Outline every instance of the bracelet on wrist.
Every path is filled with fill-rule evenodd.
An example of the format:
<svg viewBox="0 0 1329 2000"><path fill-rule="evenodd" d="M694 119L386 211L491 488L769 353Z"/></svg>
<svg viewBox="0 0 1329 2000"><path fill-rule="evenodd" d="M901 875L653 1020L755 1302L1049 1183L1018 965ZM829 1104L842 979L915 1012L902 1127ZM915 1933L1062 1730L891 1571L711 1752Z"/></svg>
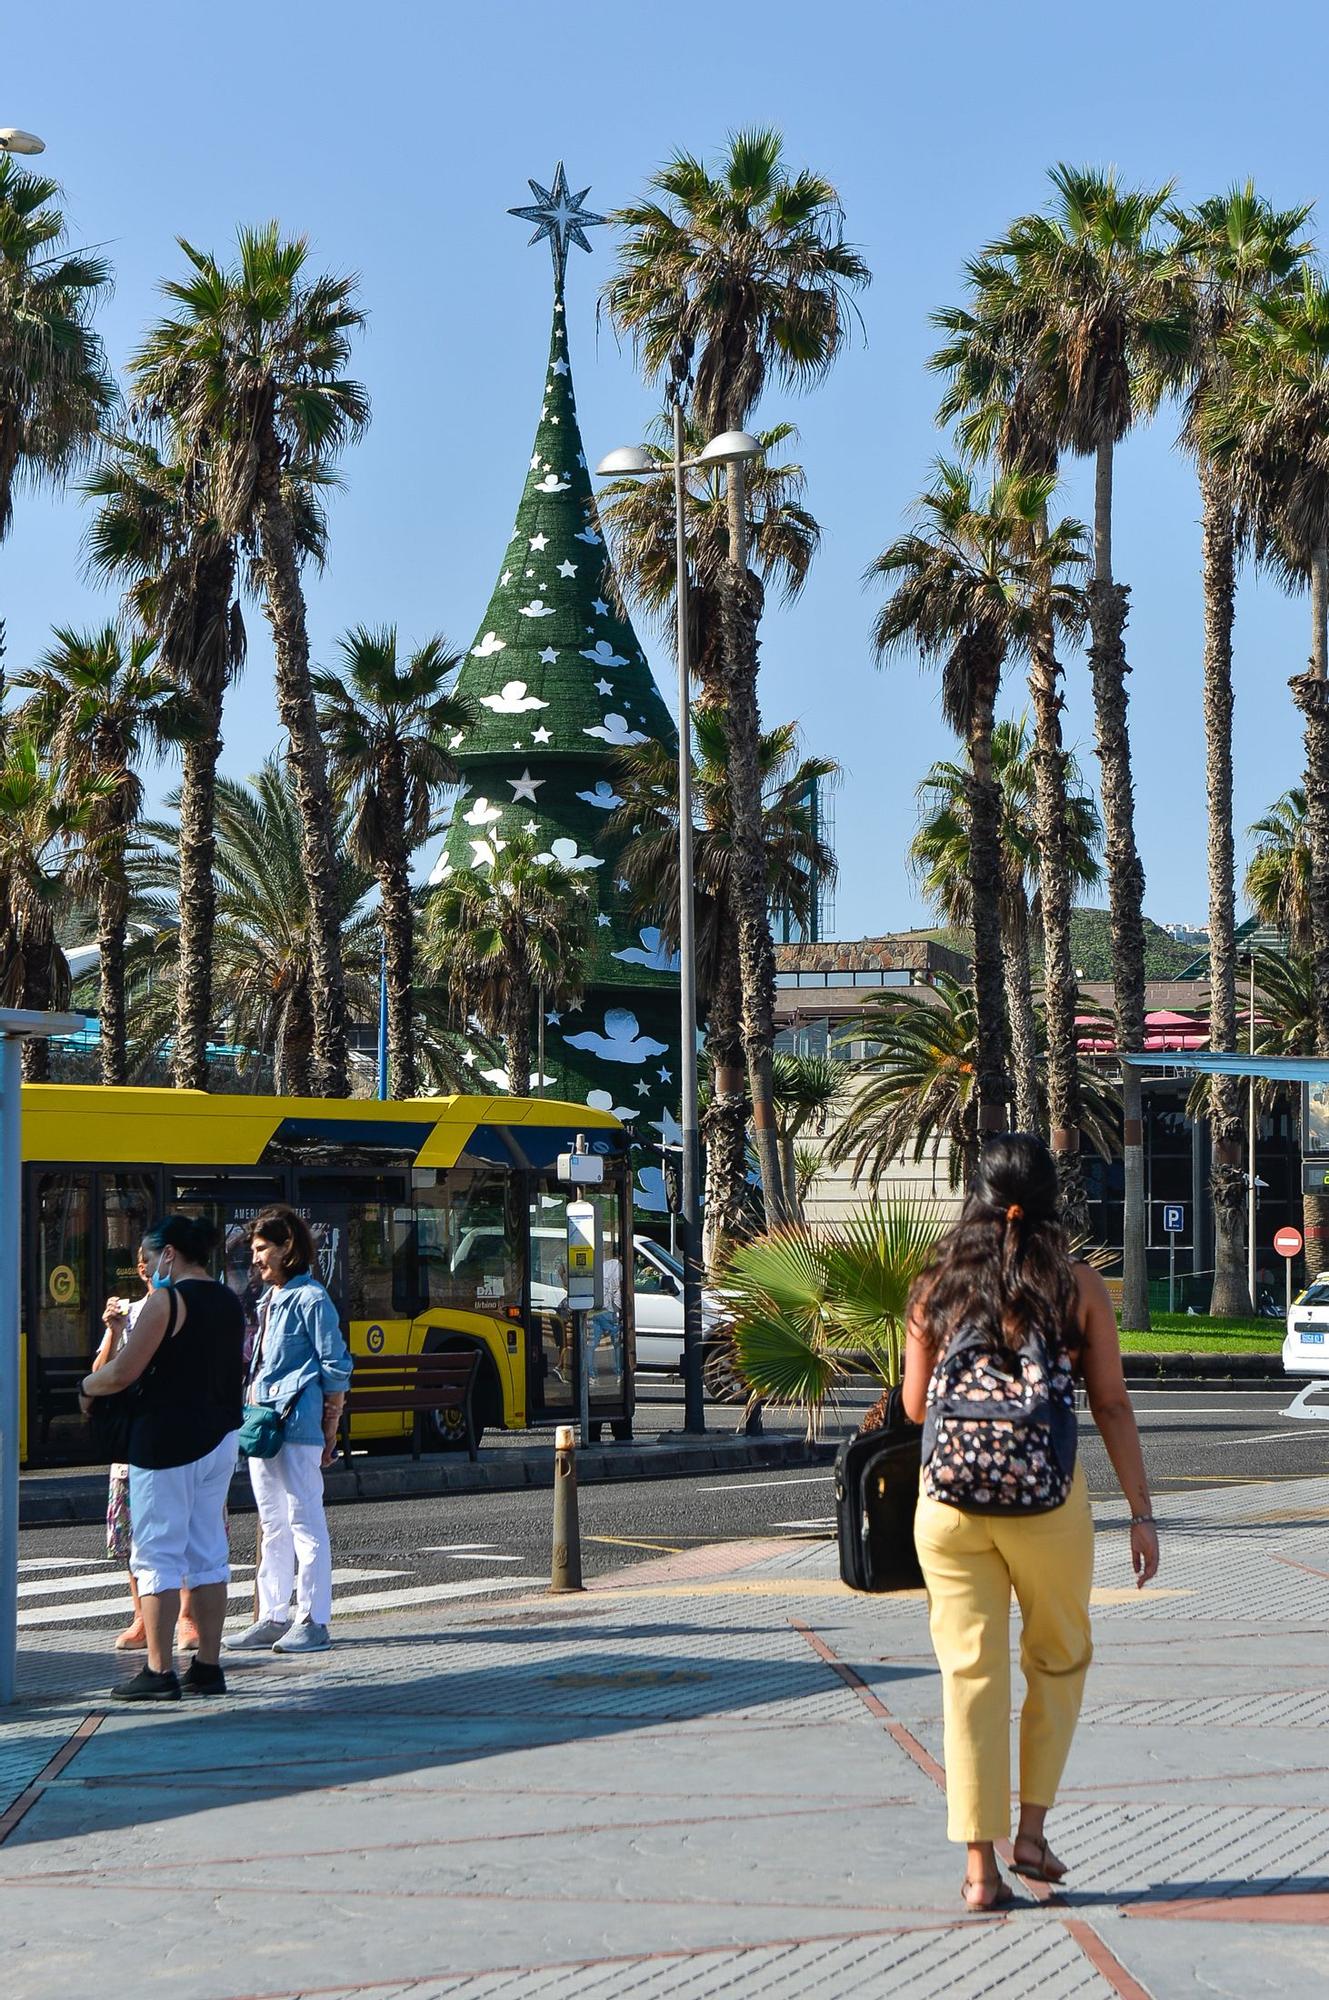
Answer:
<svg viewBox="0 0 1329 2000"><path fill-rule="evenodd" d="M1135 1514L1130 1517L1129 1526L1144 1525L1157 1525L1155 1515L1151 1514Z"/></svg>

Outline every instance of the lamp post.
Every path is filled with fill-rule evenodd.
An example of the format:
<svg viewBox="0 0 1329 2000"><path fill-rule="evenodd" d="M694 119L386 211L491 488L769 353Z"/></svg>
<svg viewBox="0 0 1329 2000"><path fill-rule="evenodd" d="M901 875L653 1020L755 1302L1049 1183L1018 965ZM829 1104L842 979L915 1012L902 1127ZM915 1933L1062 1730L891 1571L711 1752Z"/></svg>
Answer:
<svg viewBox="0 0 1329 2000"><path fill-rule="evenodd" d="M1249 1081L1249 1136L1247 1219L1248 1236L1247 1257L1248 1289L1252 1312L1256 1312L1256 1269L1257 1174L1256 1155L1257 1136L1256 1081L1253 1073ZM1253 950L1249 958L1250 978L1248 1036L1249 1053L1253 1058L1255 1051L1255 998L1256 958Z"/></svg>
<svg viewBox="0 0 1329 2000"><path fill-rule="evenodd" d="M45 151L45 142L36 135L18 128L0 128L0 152L18 155L36 155Z"/></svg>
<svg viewBox="0 0 1329 2000"><path fill-rule="evenodd" d="M705 1431L700 1270L700 1144L698 1106L696 961L693 895L693 823L685 492L684 473L693 467L726 465L731 484L737 471L741 496L742 463L761 454L761 443L749 433L731 430L712 440L694 460L684 456L684 421L681 393L672 394L673 457L664 461L639 446L619 447L597 465L597 476L673 477L675 514L678 797L682 1173L681 1177L684 1346L685 1432L701 1433Z"/></svg>

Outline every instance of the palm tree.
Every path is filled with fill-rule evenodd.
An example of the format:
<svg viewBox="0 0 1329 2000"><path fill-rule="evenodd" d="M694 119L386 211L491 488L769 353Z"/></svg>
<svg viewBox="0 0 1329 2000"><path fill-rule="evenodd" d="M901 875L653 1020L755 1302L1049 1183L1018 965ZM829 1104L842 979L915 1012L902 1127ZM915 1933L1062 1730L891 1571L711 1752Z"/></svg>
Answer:
<svg viewBox="0 0 1329 2000"><path fill-rule="evenodd" d="M998 721L992 740L993 775L999 791L1002 882L1000 906L1015 1097L1015 1123L1020 1130L1037 1130L1040 1113L1036 1019L1033 995L1032 949L1040 927L1038 902L1039 856L1035 754L1023 719ZM918 787L921 823L908 851L926 897L949 924L972 925L968 818L969 770L951 761L934 762ZM1100 878L1101 826L1093 797L1079 790L1080 772L1073 756L1064 757L1065 836L1070 878L1076 887L1093 886Z"/></svg>
<svg viewBox="0 0 1329 2000"><path fill-rule="evenodd" d="M1204 412L1226 383L1231 338L1249 319L1253 307L1288 285L1312 247L1302 234L1311 206L1276 212L1249 183L1172 215L1186 274L1191 338L1185 373L1187 395L1182 439L1197 457L1203 510L1203 562L1205 614L1204 689L1208 807L1210 1047L1231 1052L1236 1046L1235 859L1232 820L1232 640L1235 612L1237 536L1233 497L1225 473L1203 448ZM1215 1274L1210 1313L1230 1317L1251 1312L1246 1279L1242 1093L1239 1078L1211 1078L1207 1106L1212 1139L1212 1193L1215 1228Z"/></svg>
<svg viewBox="0 0 1329 2000"><path fill-rule="evenodd" d="M310 904L303 870L300 820L288 765L272 755L248 783L218 779L216 820L217 918L211 942L216 968L214 1011L205 1026L208 1040L237 1049L237 1068L281 1094L308 1095L314 1030L310 989ZM177 824L164 820L144 823L142 848L130 858L136 938L128 953L133 992L133 1069L137 1077L153 1074L175 1031L181 931L179 905L182 875ZM378 1008L381 920L368 902L374 875L347 852L352 807L343 799L337 803L334 837L340 863L339 902L343 914L342 946L350 1003L360 1020L371 1019ZM465 1091L470 1085L460 1045L448 1029L435 995L420 992L414 1029L417 1064L431 1087ZM178 791L167 802L178 810Z"/></svg>
<svg viewBox="0 0 1329 2000"><path fill-rule="evenodd" d="M237 594L236 540L219 531L212 494L212 467L200 460L188 466L143 436L111 435L84 489L100 502L86 536L89 565L96 574L124 585L125 609L132 627L156 640L162 662L192 706L194 725L183 746L179 817L179 922L176 991L178 1013L172 1042L171 1075L177 1088L206 1089L208 1080L207 1047L212 1005L212 941L216 920L214 784L222 746L222 713L226 689L243 664L247 639Z"/></svg>
<svg viewBox="0 0 1329 2000"><path fill-rule="evenodd" d="M1247 830L1257 844L1244 876L1243 893L1261 923L1287 930L1292 951L1300 956L1310 953L1310 859L1307 830L1307 805L1305 789L1293 786L1276 800L1267 813Z"/></svg>
<svg viewBox="0 0 1329 2000"><path fill-rule="evenodd" d="M1114 577L1112 562L1112 492L1115 448L1139 415L1147 413L1181 365L1189 341L1179 255L1159 232L1173 188L1122 189L1113 173L1062 165L1049 172L1056 198L1050 213L1021 217L987 255L1007 266L1012 278L1008 326L1026 355L1026 366L1043 381L1039 404L1052 416L1057 447L1095 460L1093 570L1088 592L1091 673L1105 830L1112 934L1116 1033L1121 1051L1142 1050L1145 1012L1144 875L1135 838L1124 637L1128 592ZM1149 1326L1145 1249L1144 1160L1138 1070L1123 1064L1125 1135L1122 1327L1143 1330Z"/></svg>
<svg viewBox="0 0 1329 2000"><path fill-rule="evenodd" d="M66 231L58 182L24 169L7 153L0 156L0 542L12 524L14 487L23 478L34 484L60 484L92 450L100 427L116 403L116 391L100 339L92 328L93 314L111 283L109 266L99 256L60 250Z"/></svg>
<svg viewBox="0 0 1329 2000"><path fill-rule="evenodd" d="M719 1244L746 1232L748 1152L737 964L732 944L737 925L729 735L723 709L699 706L692 712L696 753L693 774L697 979L714 1082L705 1119L707 1261L713 1263ZM839 768L831 759L798 757L798 727L790 722L763 733L759 745L766 894L771 905L784 905L797 925L809 922L818 881L832 883L837 869L833 853L819 837L811 802L816 787L834 783ZM675 755L665 746L653 741L622 755L617 783L624 800L610 821L610 832L624 841L622 868L642 921L659 924L667 942L677 945L679 929L677 817L678 775Z"/></svg>
<svg viewBox="0 0 1329 2000"><path fill-rule="evenodd" d="M831 1057L778 1052L774 1059L775 1105L786 1187L796 1207L796 1221L802 1218L798 1138L810 1128L819 1135L824 1131L826 1118L842 1104L850 1072L848 1064Z"/></svg>
<svg viewBox="0 0 1329 2000"><path fill-rule="evenodd" d="M113 624L96 631L55 630L56 643L35 667L15 677L15 685L29 694L21 713L74 799L87 798L90 781L99 780L104 788L89 808L82 842L96 877L101 1081L107 1084L126 1083L125 951L130 897L127 856L143 800L139 766L188 736L192 716L148 639L134 636L124 645Z"/></svg>
<svg viewBox="0 0 1329 2000"><path fill-rule="evenodd" d="M614 217L625 229L617 270L604 294L613 324L633 337L648 379L694 380L692 404L696 426L706 436L745 425L770 374L791 387L804 388L825 376L848 335L850 293L868 281L866 264L843 239L840 200L831 182L805 170L793 174L783 161L781 136L770 129L735 134L716 175L690 154L676 154L651 180L647 199ZM760 586L748 569L743 479L732 468L726 482L727 558L721 585L721 653L729 732L744 1042L767 1222L782 1220L785 1208L773 1109L771 1064L774 1036L774 952L764 892L757 653Z"/></svg>
<svg viewBox="0 0 1329 2000"><path fill-rule="evenodd" d="M82 846L93 814L106 800L109 788L101 778L76 788L44 760L32 730L10 721L0 739L0 1005L43 1011L64 1007L70 994L69 967L58 941L58 921L88 882ZM34 1038L23 1045L23 1075L32 1082L49 1076L49 1041Z"/></svg>
<svg viewBox="0 0 1329 2000"><path fill-rule="evenodd" d="M751 565L764 590L774 585L784 603L793 602L801 592L820 541L820 526L801 503L805 474L796 462L771 462L779 448L798 440L794 425L784 422L757 433L764 455L749 468L745 484ZM729 544L725 484L719 467L692 466L685 473L685 515L688 564L689 664L698 684L698 704L703 707L723 707L725 699L720 611ZM600 511L613 547L615 573L664 629L672 633L676 579L673 483L665 478L626 477L608 481L600 493ZM647 448L663 467L673 463L672 422L661 417ZM695 460L709 437L691 414L683 425L686 457Z"/></svg>
<svg viewBox="0 0 1329 2000"><path fill-rule="evenodd" d="M799 1223L736 1248L716 1285L731 1319L735 1362L754 1399L805 1410L809 1439L817 1435L824 1406L865 1358L886 1387L901 1378L908 1297L915 1282L931 1260L944 1226L941 1216L928 1206L898 1199L861 1210L828 1234Z"/></svg>
<svg viewBox="0 0 1329 2000"><path fill-rule="evenodd" d="M934 1173L945 1149L949 1187L954 1191L970 1179L980 1146L976 1099L977 1023L974 987L940 972L931 986L882 995L862 1011L846 1034L866 1043L868 1052L853 1062L848 1112L827 1149L830 1164L850 1163L853 1178L880 1181L892 1159L908 1157L915 1165L930 1156ZM1120 1150L1118 1099L1083 1058L1079 1058L1085 1135L1105 1158ZM1040 1083L1046 1084L1046 1024L1041 1010L1036 1011ZM1039 1123L1046 1117L1046 1097L1040 1094Z"/></svg>
<svg viewBox="0 0 1329 2000"><path fill-rule="evenodd" d="M490 867L453 870L427 893L424 957L446 985L457 1017L477 1020L482 1031L504 1040L509 1088L514 1095L529 1095L531 1080L531 1025L537 992L560 1007L578 999L585 986L592 939L584 886L557 862L539 859L537 840L522 836L509 839Z"/></svg>
<svg viewBox="0 0 1329 2000"><path fill-rule="evenodd" d="M347 846L352 859L374 871L379 887L387 993L387 1023L391 1092L398 1099L416 1095L413 1017L414 921L409 859L431 832L435 802L443 788L458 781L458 771L443 744L473 719L470 705L446 687L460 660L437 634L400 661L395 626L373 631L360 626L339 640L343 671L314 675L319 724L327 743L332 778L355 804Z"/></svg>
<svg viewBox="0 0 1329 2000"><path fill-rule="evenodd" d="M1043 940L1043 989L1047 1028L1048 1115L1063 1214L1074 1234L1087 1233L1087 1195L1079 1150L1082 1115L1077 1031L1078 981L1071 936L1074 867L1068 823L1069 759L1063 740L1061 677L1053 606L1035 592L1027 678L1034 720L1034 810L1038 833L1040 926ZM947 338L928 364L949 379L937 415L942 424L958 419L957 438L967 459L994 459L1001 471L1054 477L1058 464L1057 415L1047 375L1031 345L1016 272L1001 256L985 255L968 264L971 308L947 308L932 316ZM1047 540L1046 508L1032 529L1035 546Z"/></svg>
<svg viewBox="0 0 1329 2000"><path fill-rule="evenodd" d="M1042 540L1033 532L1044 516L1053 483L1045 476L999 473L985 496L976 496L971 475L959 465L940 461L935 486L918 501L918 527L889 546L868 571L886 581L892 593L874 623L874 641L879 659L906 649L942 666L942 715L967 745L969 900L974 930L974 959L979 1031L978 1122L980 1132L1005 1129L1007 1116L1001 903L1000 793L991 762L996 700L1005 661L1028 653L1043 603L1050 607L1055 624L1074 631L1082 619L1082 596L1069 574L1085 562L1080 524L1065 519Z"/></svg>
<svg viewBox="0 0 1329 2000"><path fill-rule="evenodd" d="M163 288L178 310L152 328L131 364L137 394L170 423L187 467L199 462L213 468L217 524L223 536L240 538L252 548L275 650L278 709L288 740L312 910L311 999L314 1021L313 1086L320 1095L343 1095L348 1087L347 1003L340 949L338 874L325 748L318 728L301 573L301 539L296 495L311 478L326 478L343 446L361 436L370 418L367 395L346 373L352 335L363 323L352 278L305 274L309 248L304 238L284 239L276 222L238 233L238 261L230 267L179 239L193 272Z"/></svg>

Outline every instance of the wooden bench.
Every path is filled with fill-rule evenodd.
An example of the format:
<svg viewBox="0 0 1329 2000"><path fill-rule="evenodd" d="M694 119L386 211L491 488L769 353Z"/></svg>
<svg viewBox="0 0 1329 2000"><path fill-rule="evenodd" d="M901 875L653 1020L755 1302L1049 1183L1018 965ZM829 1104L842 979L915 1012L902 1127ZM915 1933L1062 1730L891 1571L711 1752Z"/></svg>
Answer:
<svg viewBox="0 0 1329 2000"><path fill-rule="evenodd" d="M460 1416L465 1433L469 1458L474 1462L478 1454L472 1404L473 1391L481 1357L476 1350L451 1350L403 1356L356 1355L350 1387L341 1423L342 1452L349 1458L351 1419L358 1414L413 1414L412 1455L419 1460L422 1417L432 1411L454 1411Z"/></svg>

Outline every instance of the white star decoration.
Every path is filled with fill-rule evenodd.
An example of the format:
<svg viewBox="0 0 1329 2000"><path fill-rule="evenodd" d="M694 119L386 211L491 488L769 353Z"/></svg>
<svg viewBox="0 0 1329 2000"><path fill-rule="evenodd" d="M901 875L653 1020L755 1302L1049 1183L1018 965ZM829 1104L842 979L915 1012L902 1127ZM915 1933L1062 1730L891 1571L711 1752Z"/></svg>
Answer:
<svg viewBox="0 0 1329 2000"><path fill-rule="evenodd" d="M604 616L608 615L609 608L606 602L602 598L593 599L592 608L599 616Z"/></svg>
<svg viewBox="0 0 1329 2000"><path fill-rule="evenodd" d="M542 533L538 533L537 535L529 540L529 545L532 550L542 552L547 545L548 537Z"/></svg>
<svg viewBox="0 0 1329 2000"><path fill-rule="evenodd" d="M529 242L534 243L542 238L549 240L555 271L556 310L560 310L568 244L573 242L588 253L591 247L584 233L586 228L606 224L607 218L588 211L583 206L589 187L575 194L570 193L562 161L557 164L551 188L546 188L533 179L528 180L536 204L511 208L508 213L536 225Z"/></svg>
<svg viewBox="0 0 1329 2000"><path fill-rule="evenodd" d="M562 1017L560 1011L551 1011L546 1013L545 1020L548 1025L556 1025L560 1024Z"/></svg>
<svg viewBox="0 0 1329 2000"><path fill-rule="evenodd" d="M569 366L567 361L561 357L552 364L551 374L562 376L566 376L569 372Z"/></svg>
<svg viewBox="0 0 1329 2000"><path fill-rule="evenodd" d="M527 767L518 778L511 778L506 781L513 788L514 794L513 804L523 800L533 804L537 803L536 792L547 781L533 779Z"/></svg>
<svg viewBox="0 0 1329 2000"><path fill-rule="evenodd" d="M566 559L558 565L558 573L561 577L570 578L576 575L578 566Z"/></svg>
<svg viewBox="0 0 1329 2000"><path fill-rule="evenodd" d="M542 727L533 732L532 737L533 742L539 744L547 744L551 739L551 732L546 728Z"/></svg>
<svg viewBox="0 0 1329 2000"><path fill-rule="evenodd" d="M601 695L606 697L612 695L613 690L611 684L602 679L595 684L597 692Z"/></svg>
<svg viewBox="0 0 1329 2000"><path fill-rule="evenodd" d="M558 658L557 650L551 646L542 648L538 656L541 662L545 664L554 664Z"/></svg>
<svg viewBox="0 0 1329 2000"><path fill-rule="evenodd" d="M663 1084L668 1084L672 1079L672 1072L668 1068L662 1067L658 1073L659 1081Z"/></svg>
<svg viewBox="0 0 1329 2000"><path fill-rule="evenodd" d="M601 913L597 918L597 926L601 928L606 928L610 926L611 920L607 914Z"/></svg>
<svg viewBox="0 0 1329 2000"><path fill-rule="evenodd" d="M640 1079L635 1086L636 1094L642 1097L650 1096L650 1084L644 1079Z"/></svg>

